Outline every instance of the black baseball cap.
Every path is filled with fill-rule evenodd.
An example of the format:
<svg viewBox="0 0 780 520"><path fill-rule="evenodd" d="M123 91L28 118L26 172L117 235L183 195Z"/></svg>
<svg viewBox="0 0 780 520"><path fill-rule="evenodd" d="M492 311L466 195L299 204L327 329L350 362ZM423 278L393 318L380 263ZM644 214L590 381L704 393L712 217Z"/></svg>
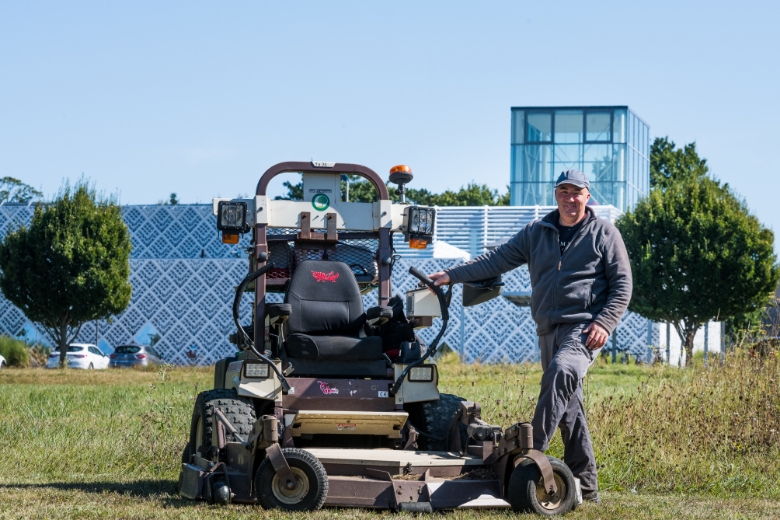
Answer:
<svg viewBox="0 0 780 520"><path fill-rule="evenodd" d="M560 174L555 185L556 187L563 184L571 184L578 187L589 189L589 182L584 173L576 169L569 169Z"/></svg>

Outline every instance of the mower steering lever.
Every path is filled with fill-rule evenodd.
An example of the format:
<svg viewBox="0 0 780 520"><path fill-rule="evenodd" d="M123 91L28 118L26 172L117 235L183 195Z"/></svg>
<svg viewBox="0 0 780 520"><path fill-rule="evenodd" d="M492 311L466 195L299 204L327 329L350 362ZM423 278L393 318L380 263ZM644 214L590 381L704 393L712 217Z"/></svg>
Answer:
<svg viewBox="0 0 780 520"><path fill-rule="evenodd" d="M274 263L268 263L245 277L241 282L237 288L233 306L233 317L238 330L239 335L243 338L244 342L255 355L261 360L268 363L279 379L285 392L290 391L290 386L285 376L272 360L259 351L255 346L253 341L248 335L241 325L239 318L239 309L241 298L248 284L263 275L275 267Z"/></svg>
<svg viewBox="0 0 780 520"><path fill-rule="evenodd" d="M396 395L411 368L423 363L426 359L435 354L439 342L443 336L446 330L449 318L448 309L450 298L452 291L451 289L445 294L441 287L435 285L433 281L421 272L416 267L411 267L408 272L417 278L436 294L440 305L442 321L442 326L437 335L431 343L424 356L408 365L402 372L391 387L389 393L394 396Z"/></svg>

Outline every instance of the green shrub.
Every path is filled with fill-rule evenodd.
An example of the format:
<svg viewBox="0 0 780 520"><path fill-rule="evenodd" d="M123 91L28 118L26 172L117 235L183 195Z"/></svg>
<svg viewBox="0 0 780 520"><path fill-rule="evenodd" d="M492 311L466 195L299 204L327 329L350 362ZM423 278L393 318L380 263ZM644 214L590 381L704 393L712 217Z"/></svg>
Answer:
<svg viewBox="0 0 780 520"><path fill-rule="evenodd" d="M7 365L10 367L27 367L29 364L29 350L26 344L22 341L4 335L0 337L0 353L6 360Z"/></svg>

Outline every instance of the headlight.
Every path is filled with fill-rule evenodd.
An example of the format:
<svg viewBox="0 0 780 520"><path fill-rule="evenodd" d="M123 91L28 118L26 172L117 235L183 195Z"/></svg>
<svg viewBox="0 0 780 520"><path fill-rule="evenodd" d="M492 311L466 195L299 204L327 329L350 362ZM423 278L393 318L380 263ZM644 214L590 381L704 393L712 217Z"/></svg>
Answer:
<svg viewBox="0 0 780 520"><path fill-rule="evenodd" d="M407 232L411 235L428 235L432 236L434 231L435 212L434 208L412 206L408 208L409 212L408 227Z"/></svg>
<svg viewBox="0 0 780 520"><path fill-rule="evenodd" d="M419 366L411 368L408 375L409 381L414 382L429 382L433 381L433 376L434 370L433 366L429 365L427 366Z"/></svg>
<svg viewBox="0 0 780 520"><path fill-rule="evenodd" d="M424 249L432 242L435 226L435 209L430 207L410 206L406 209L404 228L403 228L405 240L409 243L409 247L419 249Z"/></svg>
<svg viewBox="0 0 780 520"><path fill-rule="evenodd" d="M245 362L244 367L244 376L247 378L260 378L264 379L269 377L269 365L266 363L253 363Z"/></svg>
<svg viewBox="0 0 780 520"><path fill-rule="evenodd" d="M220 201L218 207L217 230L233 233L245 233L249 231L246 218L247 210L247 204L244 202Z"/></svg>

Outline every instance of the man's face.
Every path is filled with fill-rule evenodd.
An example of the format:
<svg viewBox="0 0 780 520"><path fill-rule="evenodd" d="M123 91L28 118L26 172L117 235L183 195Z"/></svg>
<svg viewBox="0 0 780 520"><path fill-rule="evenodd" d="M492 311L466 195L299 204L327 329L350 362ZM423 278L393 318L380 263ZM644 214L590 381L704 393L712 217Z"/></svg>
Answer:
<svg viewBox="0 0 780 520"><path fill-rule="evenodd" d="M588 188L582 188L569 184L562 184L555 188L555 196L559 211L562 219L575 221L581 219L585 212L585 208L590 196Z"/></svg>

